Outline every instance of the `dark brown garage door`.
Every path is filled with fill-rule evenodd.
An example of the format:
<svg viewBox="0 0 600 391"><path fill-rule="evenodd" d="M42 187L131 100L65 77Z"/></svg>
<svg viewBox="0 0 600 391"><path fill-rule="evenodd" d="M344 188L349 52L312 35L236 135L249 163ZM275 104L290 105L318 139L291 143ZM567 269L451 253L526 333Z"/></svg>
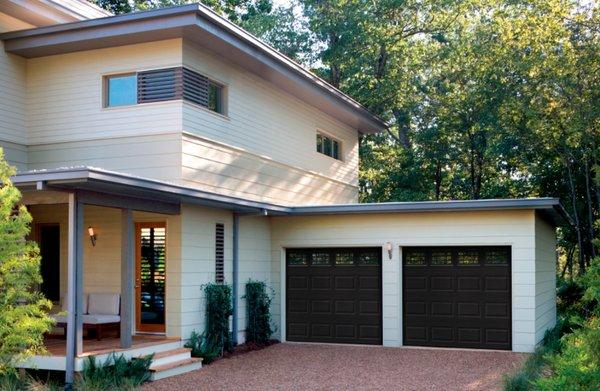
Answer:
<svg viewBox="0 0 600 391"><path fill-rule="evenodd" d="M510 247L410 247L403 249L403 337L405 345L499 349L511 349L511 310Z"/></svg>
<svg viewBox="0 0 600 391"><path fill-rule="evenodd" d="M286 253L287 272L286 287L287 295L286 310L286 336L289 341L344 343L363 344L382 344L381 265L381 248L348 248L320 249L288 249Z"/></svg>

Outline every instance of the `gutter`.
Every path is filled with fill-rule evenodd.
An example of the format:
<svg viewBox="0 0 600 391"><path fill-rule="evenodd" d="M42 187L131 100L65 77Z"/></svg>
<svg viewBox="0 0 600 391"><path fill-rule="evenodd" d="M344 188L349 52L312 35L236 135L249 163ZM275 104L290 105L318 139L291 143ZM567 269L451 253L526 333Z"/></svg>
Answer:
<svg viewBox="0 0 600 391"><path fill-rule="evenodd" d="M238 345L238 316L239 308L238 310L239 280L239 213L234 212L233 216L232 239L233 252L232 263L232 309L233 307L232 316L232 341L234 346Z"/></svg>

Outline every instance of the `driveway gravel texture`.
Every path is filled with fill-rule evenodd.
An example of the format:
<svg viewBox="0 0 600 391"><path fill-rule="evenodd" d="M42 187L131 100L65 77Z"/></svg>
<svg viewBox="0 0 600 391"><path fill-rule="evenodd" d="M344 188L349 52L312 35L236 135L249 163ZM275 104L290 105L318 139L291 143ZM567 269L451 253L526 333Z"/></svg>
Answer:
<svg viewBox="0 0 600 391"><path fill-rule="evenodd" d="M199 370L147 384L142 389L175 391L192 390L406 390L502 390L502 378L504 374L516 371L528 355L510 352L444 349L402 348L388 348L367 346L282 343L260 350L217 361Z"/></svg>

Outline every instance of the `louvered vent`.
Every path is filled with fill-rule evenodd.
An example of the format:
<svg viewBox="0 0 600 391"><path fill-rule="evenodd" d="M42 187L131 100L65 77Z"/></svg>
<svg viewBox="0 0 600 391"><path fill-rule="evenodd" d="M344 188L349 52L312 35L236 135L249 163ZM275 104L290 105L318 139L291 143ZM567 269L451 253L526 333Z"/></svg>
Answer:
<svg viewBox="0 0 600 391"><path fill-rule="evenodd" d="M224 283L224 224L218 222L215 227L216 231L215 240L215 271L216 275L215 279L216 283Z"/></svg>
<svg viewBox="0 0 600 391"><path fill-rule="evenodd" d="M208 107L209 101L209 80L205 76L183 67L183 98L191 102L195 103L204 107Z"/></svg>
<svg viewBox="0 0 600 391"><path fill-rule="evenodd" d="M182 97L182 68L170 68L140 72L138 74L138 103L145 103L179 99Z"/></svg>

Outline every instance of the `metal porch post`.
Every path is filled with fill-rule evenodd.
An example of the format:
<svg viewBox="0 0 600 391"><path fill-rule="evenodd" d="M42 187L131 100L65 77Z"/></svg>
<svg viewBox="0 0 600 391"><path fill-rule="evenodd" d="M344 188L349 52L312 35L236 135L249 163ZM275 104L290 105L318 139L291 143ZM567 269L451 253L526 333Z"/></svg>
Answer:
<svg viewBox="0 0 600 391"><path fill-rule="evenodd" d="M83 228L84 207L82 203L78 201L76 193L69 193L68 222L68 267L67 290L67 308L68 312L67 319L66 352L65 385L65 389L71 389L74 378L76 357L82 353L82 335L83 329L82 325L83 299Z"/></svg>
<svg viewBox="0 0 600 391"><path fill-rule="evenodd" d="M128 348L132 346L133 303L134 287L134 260L135 256L134 251L134 232L133 213L131 209L122 209L121 214L121 292L120 315L121 320L120 327L120 340L121 348Z"/></svg>

